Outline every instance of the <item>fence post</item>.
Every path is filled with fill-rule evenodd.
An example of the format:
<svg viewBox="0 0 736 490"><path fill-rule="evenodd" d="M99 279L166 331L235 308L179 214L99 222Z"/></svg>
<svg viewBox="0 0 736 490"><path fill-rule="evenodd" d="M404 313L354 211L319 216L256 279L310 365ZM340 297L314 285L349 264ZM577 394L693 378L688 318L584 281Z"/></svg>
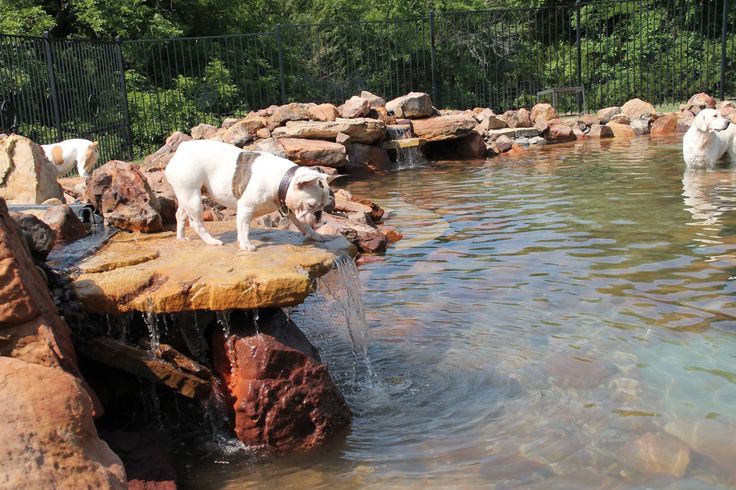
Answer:
<svg viewBox="0 0 736 490"><path fill-rule="evenodd" d="M725 90L724 83L726 79L726 53L727 31L727 26L728 0L723 0L722 17L722 33L720 75L720 82L719 93L721 101L725 99Z"/></svg>
<svg viewBox="0 0 736 490"><path fill-rule="evenodd" d="M581 14L581 0L576 0L575 4L576 8L576 40L577 62L577 84L579 87L583 87L582 76L582 63L581 40L581 28L580 24ZM581 97L579 92L576 96L578 107L578 112L582 114L583 110L581 104Z"/></svg>
<svg viewBox="0 0 736 490"><path fill-rule="evenodd" d="M282 27L280 23L276 25L276 35L278 50L279 72L280 81L281 99L281 104L286 104L286 90L285 86L284 65L283 55L282 32Z"/></svg>
<svg viewBox="0 0 736 490"><path fill-rule="evenodd" d="M431 49L430 53L431 57L431 73L432 95L435 107L440 107L440 96L436 82L437 76L436 71L436 58L435 35L435 11L431 10L429 13L429 23L430 33Z"/></svg>
<svg viewBox="0 0 736 490"><path fill-rule="evenodd" d="M60 110L59 103L58 88L56 83L53 65L53 54L50 39L50 35L48 31L46 31L43 37L44 41L45 53L49 85L51 95L52 107L57 134L57 141L62 141L63 139Z"/></svg>
<svg viewBox="0 0 736 490"><path fill-rule="evenodd" d="M125 127L125 135L128 154L128 159L132 160L135 158L132 140L132 132L128 100L127 88L124 71L124 63L122 51L122 42L120 37L116 35L115 40L116 48L115 53L118 72L119 70L119 81L123 99L123 104L122 104Z"/></svg>

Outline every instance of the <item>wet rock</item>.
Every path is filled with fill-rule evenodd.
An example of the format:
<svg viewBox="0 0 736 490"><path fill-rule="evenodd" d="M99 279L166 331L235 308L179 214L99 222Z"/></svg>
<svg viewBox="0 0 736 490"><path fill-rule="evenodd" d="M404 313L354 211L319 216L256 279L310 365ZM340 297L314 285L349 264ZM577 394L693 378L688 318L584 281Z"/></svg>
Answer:
<svg viewBox="0 0 736 490"><path fill-rule="evenodd" d="M386 108L389 113L393 113L394 117L401 118L416 119L428 117L434 115L434 110L430 96L426 93L414 92L410 93L392 100L386 103Z"/></svg>
<svg viewBox="0 0 736 490"><path fill-rule="evenodd" d="M308 166L319 165L336 168L343 167L347 162L345 145L340 144L327 141L315 140L300 138L282 138L278 141L284 149L287 158L300 165L304 165Z"/></svg>
<svg viewBox="0 0 736 490"><path fill-rule="evenodd" d="M584 114L578 118L577 122L581 130L585 130L585 128L588 128L595 124L598 124L599 122L597 115L589 114Z"/></svg>
<svg viewBox="0 0 736 490"><path fill-rule="evenodd" d="M113 431L100 434L110 447L121 459L125 467L128 480L128 490L176 490L176 477L172 455L172 443L168 434L162 431Z"/></svg>
<svg viewBox="0 0 736 490"><path fill-rule="evenodd" d="M613 116L612 116L610 121L609 122L611 123L629 125L631 121L631 119L628 115L622 114L617 114Z"/></svg>
<svg viewBox="0 0 736 490"><path fill-rule="evenodd" d="M29 139L18 135L11 135L0 140L0 196L10 202L21 204L39 204L51 198L57 198L64 201L63 191L57 180L57 172L55 166L46 157L41 146L36 144Z"/></svg>
<svg viewBox="0 0 736 490"><path fill-rule="evenodd" d="M707 94L702 92L694 95L689 99L685 105L685 110L692 112L697 115L702 109L709 108L713 109L716 108L716 102L714 98Z"/></svg>
<svg viewBox="0 0 736 490"><path fill-rule="evenodd" d="M619 138L622 137L632 137L636 135L636 134L629 124L622 124L610 122L606 125L613 131L615 137Z"/></svg>
<svg viewBox="0 0 736 490"><path fill-rule="evenodd" d="M190 132L193 140L206 139L211 138L219 130L214 126L203 123L191 128Z"/></svg>
<svg viewBox="0 0 736 490"><path fill-rule="evenodd" d="M334 121L339 117L339 113L334 105L329 103L325 103L309 107L307 111L308 115L311 120L323 122Z"/></svg>
<svg viewBox="0 0 736 490"><path fill-rule="evenodd" d="M530 117L532 122L535 123L538 121L547 121L552 120L557 118L556 110L551 104L547 103L539 103L534 105L531 111Z"/></svg>
<svg viewBox="0 0 736 490"><path fill-rule="evenodd" d="M676 438L666 434L650 432L635 440L629 442L616 452L615 456L626 467L643 474L657 474L668 475L678 479L683 477L687 470L690 462L690 450L688 446Z"/></svg>
<svg viewBox="0 0 736 490"><path fill-rule="evenodd" d="M588 137L588 135L576 125L572 127L571 128L576 139L580 140L589 138Z"/></svg>
<svg viewBox="0 0 736 490"><path fill-rule="evenodd" d="M352 118L363 117L367 115L371 108L370 102L363 98L357 96L353 96L342 104L341 117L346 118Z"/></svg>
<svg viewBox="0 0 736 490"><path fill-rule="evenodd" d="M505 112L502 117L507 124L509 128L525 128L534 127L531 118L531 113L527 110L522 108L518 110L510 110Z"/></svg>
<svg viewBox="0 0 736 490"><path fill-rule="evenodd" d="M107 224L128 231L140 231L146 233L154 233L162 230L162 221L159 202L142 173L137 166L127 162L119 161L111 161L96 169L87 180L86 188L87 198L103 216Z"/></svg>
<svg viewBox="0 0 736 490"><path fill-rule="evenodd" d="M518 482L530 483L536 480L549 478L555 474L549 466L521 455L515 454L509 454L505 455L501 454L493 457L483 464L480 470L480 474L489 481L510 480L514 480Z"/></svg>
<svg viewBox="0 0 736 490"><path fill-rule="evenodd" d="M380 108L386 106L386 101L381 97L371 93L367 91L361 91L360 97L369 101L370 107L372 109Z"/></svg>
<svg viewBox="0 0 736 490"><path fill-rule="evenodd" d="M37 260L45 260L56 243L56 235L50 227L40 219L33 215L22 213L10 213L10 217L15 221L22 231L32 254Z"/></svg>
<svg viewBox="0 0 736 490"><path fill-rule="evenodd" d="M671 113L663 116L654 121L651 126L651 135L653 136L670 135L675 133L677 129L677 125L680 118L680 113Z"/></svg>
<svg viewBox="0 0 736 490"><path fill-rule="evenodd" d="M727 425L719 421L711 419L692 422L684 420L676 420L666 425L665 429L667 433L681 440L697 452L707 457L726 471L733 472L736 459L736 425Z"/></svg>
<svg viewBox="0 0 736 490"><path fill-rule="evenodd" d="M573 131L568 125L564 124L551 124L548 129L545 135L546 141L550 143L558 143L570 141L573 141L577 138Z"/></svg>
<svg viewBox="0 0 736 490"><path fill-rule="evenodd" d="M387 152L383 147L372 145L367 145L359 143L351 143L348 148L348 164L344 167L346 171L352 174L366 172L373 173L383 171L391 167L391 162Z"/></svg>
<svg viewBox="0 0 736 490"><path fill-rule="evenodd" d="M434 117L424 119L420 119L413 121L413 130L415 135L430 142L459 138L468 135L478 125L474 117L461 113L460 114Z"/></svg>
<svg viewBox="0 0 736 490"><path fill-rule="evenodd" d="M606 124L611 121L612 117L616 115L621 113L621 108L617 106L613 106L615 107L610 107L598 110L597 113L597 117L599 120L600 124Z"/></svg>
<svg viewBox="0 0 736 490"><path fill-rule="evenodd" d="M636 118L632 119L630 125L635 135L644 135L649 134L650 130L649 123L649 118Z"/></svg>
<svg viewBox="0 0 736 490"><path fill-rule="evenodd" d="M271 134L276 138L301 138L330 140L334 141L338 133L343 133L349 135L353 142L369 144L382 140L385 135L385 124L379 120L367 118L361 118L349 119L339 118L334 121L321 122L315 121L290 121L283 127L276 128Z"/></svg>
<svg viewBox="0 0 736 490"><path fill-rule="evenodd" d="M55 233L58 242L72 242L81 238L87 234L89 227L83 223L69 205L55 206L50 208L45 211L41 218Z"/></svg>
<svg viewBox="0 0 736 490"><path fill-rule="evenodd" d="M271 119L276 125L282 125L288 121L294 121L309 120L309 108L314 106L317 104L301 103L290 103L276 108L273 112Z"/></svg>
<svg viewBox="0 0 736 490"><path fill-rule="evenodd" d="M504 135L512 139L516 139L522 137L533 138L539 136L539 131L535 128L505 128L503 129L493 130L486 132L486 142L491 143L501 136Z"/></svg>
<svg viewBox="0 0 736 490"><path fill-rule="evenodd" d="M483 136L476 131L472 131L468 134L456 139L431 142L424 146L423 148L428 158L435 160L456 160L481 159L487 157L487 152Z"/></svg>
<svg viewBox="0 0 736 490"><path fill-rule="evenodd" d="M175 216L177 207L177 202L175 193L166 179L164 171L156 171L154 172L148 172L144 174L148 184L158 200L159 204L159 212L161 216L163 224L170 224L176 222Z"/></svg>
<svg viewBox="0 0 736 490"><path fill-rule="evenodd" d="M353 196L351 193L344 189L337 189L334 193L334 211L344 213L354 213L359 212L368 215L372 221L380 221L384 214L384 210L375 203L369 200Z"/></svg>
<svg viewBox="0 0 736 490"><path fill-rule="evenodd" d="M561 354L554 354L545 359L543 365L543 369L548 375L554 379L557 385L565 388L588 389L594 388L600 385L603 381L619 372L618 368L611 363L604 360L592 359L586 359L582 357L574 357L570 355Z"/></svg>
<svg viewBox="0 0 736 490"><path fill-rule="evenodd" d="M512 139L504 135L500 135L494 142L497 153L503 153L509 151L513 147L514 143Z"/></svg>
<svg viewBox="0 0 736 490"><path fill-rule="evenodd" d="M608 126L599 124L593 124L590 128L588 135L591 138L609 138L614 137L614 133L612 129Z"/></svg>
<svg viewBox="0 0 736 490"><path fill-rule="evenodd" d="M3 411L3 422L0 426L0 437L3 442L0 452L3 462L0 466L0 480L5 488L72 488L127 489L125 472L121 461L98 436L93 420L93 403L85 389L75 377L59 369L38 365L7 357L0 357L0 405Z"/></svg>
<svg viewBox="0 0 736 490"><path fill-rule="evenodd" d="M299 233L269 229L251 229L251 241L259 247L253 252L242 253L236 243L235 221L231 220L207 223L206 228L216 237L226 242L222 247L207 246L187 227L189 241L177 241L172 232L149 235L137 234L119 234L113 237L105 247L79 264L81 273L74 279L71 287L88 312L117 314L132 311L161 313L200 310L250 309L300 304L309 293L312 281L330 270L334 259L341 255L355 255L355 248L340 237L323 243L309 241ZM205 268L188 268L181 265L194 263L207 264ZM126 258L134 258L133 263L122 261Z"/></svg>
<svg viewBox="0 0 736 490"><path fill-rule="evenodd" d="M685 133L689 129L692 124L694 120L695 116L692 112L688 111L683 111L680 115L676 128L676 132L681 133ZM735 120L731 122L736 122Z"/></svg>
<svg viewBox="0 0 736 490"><path fill-rule="evenodd" d="M164 145L155 152L144 159L143 167L147 170L163 170L166 166L173 156L180 143L187 141L192 140L192 137L180 131L176 131L168 137Z"/></svg>
<svg viewBox="0 0 736 490"><path fill-rule="evenodd" d="M316 350L281 310L262 310L259 315L257 333L252 319L245 316L231 318L231 334L226 339L219 328L213 337L213 355L215 368L225 382L231 406L234 412L234 429L238 439L250 445L265 446L279 452L300 451L320 446L349 427L352 415L344 399L332 380L326 365L320 362Z"/></svg>
<svg viewBox="0 0 736 490"><path fill-rule="evenodd" d="M634 119L645 118L647 119L656 114L656 110L652 104L637 98L635 98L626 102L621 108L621 113L629 117L633 121Z"/></svg>
<svg viewBox="0 0 736 490"><path fill-rule="evenodd" d="M316 231L322 235L340 235L355 245L361 253L380 253L385 252L387 244L387 240L384 234L371 225L359 222L353 219L335 214L323 214L323 223Z"/></svg>

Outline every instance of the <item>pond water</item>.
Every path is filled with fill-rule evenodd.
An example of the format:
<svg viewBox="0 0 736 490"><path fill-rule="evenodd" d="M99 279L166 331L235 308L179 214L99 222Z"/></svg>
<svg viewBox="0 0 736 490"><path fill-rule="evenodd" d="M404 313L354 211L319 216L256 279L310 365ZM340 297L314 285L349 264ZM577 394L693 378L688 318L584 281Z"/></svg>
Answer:
<svg viewBox="0 0 736 490"><path fill-rule="evenodd" d="M317 297L292 313L321 351L356 415L351 432L331 447L307 455L269 458L242 451L209 453L183 471L183 488L625 488L732 488L736 483L736 189L736 172L731 167L684 175L679 140L642 138L555 146L482 162L439 163L350 184L353 194L372 197L391 212L390 222L407 237L389 250L384 259L359 268L367 322L368 353L374 376L359 362L355 373L350 343L344 330L326 328L330 315Z"/></svg>

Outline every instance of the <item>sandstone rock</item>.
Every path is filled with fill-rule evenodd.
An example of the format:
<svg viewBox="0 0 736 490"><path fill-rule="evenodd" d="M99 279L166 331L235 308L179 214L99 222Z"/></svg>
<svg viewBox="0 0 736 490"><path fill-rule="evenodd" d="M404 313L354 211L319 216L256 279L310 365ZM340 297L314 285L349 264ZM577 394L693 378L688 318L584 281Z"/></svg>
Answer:
<svg viewBox="0 0 736 490"><path fill-rule="evenodd" d="M509 151L514 146L514 141L510 138L504 135L501 135L494 141L496 149L497 149L498 153L503 153Z"/></svg>
<svg viewBox="0 0 736 490"><path fill-rule="evenodd" d="M571 128L576 139L580 140L587 139L588 135L576 125L576 126L571 127Z"/></svg>
<svg viewBox="0 0 736 490"><path fill-rule="evenodd" d="M36 259L45 260L56 243L56 235L50 227L40 219L32 214L20 213L10 213L10 216L21 229L24 235L25 239L32 254Z"/></svg>
<svg viewBox="0 0 736 490"><path fill-rule="evenodd" d="M342 132L350 136L353 142L369 144L382 140L385 135L385 124L378 120L367 118L348 119L340 118L334 121L321 122L313 121L290 121L283 127L275 129L271 134L276 138L298 138L335 140L338 133Z"/></svg>
<svg viewBox="0 0 736 490"><path fill-rule="evenodd" d="M531 111L530 117L532 122L535 123L539 120L540 121L547 121L552 120L557 118L556 110L551 104L547 103L539 103L534 105Z"/></svg>
<svg viewBox="0 0 736 490"><path fill-rule="evenodd" d="M387 111L385 107L377 107L371 109L367 116L368 118L375 119L382 121L386 125L397 124L397 119L393 116L389 116Z"/></svg>
<svg viewBox="0 0 736 490"><path fill-rule="evenodd" d="M426 144L423 149L428 158L436 160L457 160L482 159L486 157L488 152L486 148L483 136L478 132L472 131L466 135L455 139L430 142Z"/></svg>
<svg viewBox="0 0 736 490"><path fill-rule="evenodd" d="M250 113L244 118L240 120L228 128L222 135L222 141L226 143L234 145L241 148L254 139L257 131L268 126L268 120L265 118L254 113Z"/></svg>
<svg viewBox="0 0 736 490"><path fill-rule="evenodd" d="M57 180L57 172L54 164L47 160L42 148L27 138L17 135L11 135L0 140L0 197L14 203L23 204L39 204L51 198L64 199L63 191Z"/></svg>
<svg viewBox="0 0 736 490"><path fill-rule="evenodd" d="M336 108L333 104L324 103L322 104L316 105L308 108L307 112L309 117L309 119L322 122L334 121L340 116Z"/></svg>
<svg viewBox="0 0 736 490"><path fill-rule="evenodd" d="M271 131L267 128L261 128L257 130L255 134L256 138L263 139L267 139L271 137Z"/></svg>
<svg viewBox="0 0 736 490"><path fill-rule="evenodd" d="M656 110L653 105L638 98L634 98L626 102L621 108L621 113L628 116L632 120L642 118L648 118L656 113Z"/></svg>
<svg viewBox="0 0 736 490"><path fill-rule="evenodd" d="M273 112L271 119L276 124L281 125L289 121L309 120L309 108L315 106L315 104L299 103L290 103L276 108Z"/></svg>
<svg viewBox="0 0 736 490"><path fill-rule="evenodd" d="M143 167L147 170L163 170L171 159L175 152L181 142L192 140L192 137L180 131L176 131L168 137L164 145L155 152L144 159Z"/></svg>
<svg viewBox="0 0 736 490"><path fill-rule="evenodd" d="M323 223L316 231L322 235L340 235L355 245L361 253L381 253L385 251L387 244L386 236L370 224L358 222L348 217L344 217L337 214L323 214Z"/></svg>
<svg viewBox="0 0 736 490"><path fill-rule="evenodd" d="M334 194L335 200L334 211L339 212L347 213L362 212L370 216L371 220L376 222L381 220L384 214L384 210L374 202L368 199L357 197L345 189L335 189Z"/></svg>
<svg viewBox="0 0 736 490"><path fill-rule="evenodd" d="M716 102L714 98L707 94L702 92L696 94L691 97L685 105L686 105L687 110L690 110L696 114L701 110L707 108L716 108ZM696 111L692 110L696 108Z"/></svg>
<svg viewBox="0 0 736 490"><path fill-rule="evenodd" d="M279 452L299 451L319 446L349 427L352 415L343 397L331 379L326 365L320 362L316 350L281 310L260 310L257 332L250 317L232 315L231 332L227 338L219 328L213 336L213 354L215 367L226 384L228 397L234 414L234 429L238 439L250 445L266 446Z"/></svg>
<svg viewBox="0 0 736 490"><path fill-rule="evenodd" d="M719 421L710 419L705 419L694 422L683 420L675 420L666 425L665 429L667 433L681 440L695 451L705 456L727 471L733 472L733 463L736 459L736 446L734 442L736 438L736 428L732 425L727 425Z"/></svg>
<svg viewBox="0 0 736 490"><path fill-rule="evenodd" d="M249 147L247 148L254 151L258 151L272 154L278 156L282 158L286 158L286 153L283 146L277 140L273 138L268 138L270 139L259 140Z"/></svg>
<svg viewBox="0 0 736 490"><path fill-rule="evenodd" d="M370 102L363 98L357 96L353 96L344 103L342 107L341 114L342 118L352 118L363 117L367 115L371 108Z"/></svg>
<svg viewBox="0 0 736 490"><path fill-rule="evenodd" d="M612 129L608 126L599 124L593 124L590 128L588 135L591 138L609 138L614 137L614 133Z"/></svg>
<svg viewBox="0 0 736 490"><path fill-rule="evenodd" d="M410 93L392 100L386 103L386 109L396 117L401 118L417 119L431 116L435 112L429 95L425 93L415 92Z"/></svg>
<svg viewBox="0 0 736 490"><path fill-rule="evenodd" d="M348 164L344 167L346 171L352 174L364 172L377 172L385 170L389 168L391 164L387 151L383 147L372 145L367 145L359 143L351 143L348 148Z"/></svg>
<svg viewBox="0 0 736 490"><path fill-rule="evenodd" d="M336 143L340 144L346 147L346 149L349 144L351 139L349 135L340 132L336 135L335 142Z"/></svg>
<svg viewBox="0 0 736 490"><path fill-rule="evenodd" d="M235 221L207 222L208 231L226 243L223 247L206 246L188 226L187 231L190 241L177 241L172 231L151 235L135 234L119 234L111 238L106 246L77 265L81 271L72 284L73 290L88 312L118 314L132 311L162 313L198 310L250 309L300 304L308 294L313 280L331 270L333 261L338 255L355 255L355 248L340 237L324 242L312 242L296 232L251 228L250 239L258 247L254 252L242 253L236 243ZM208 264L195 271L181 264Z"/></svg>
<svg viewBox="0 0 736 490"><path fill-rule="evenodd" d="M558 143L570 141L573 141L577 138L573 131L568 125L562 124L551 124L548 129L545 135L546 141L550 143Z"/></svg>
<svg viewBox="0 0 736 490"><path fill-rule="evenodd" d="M495 114L492 110L488 109L484 109L477 117L480 122L479 128L483 131L495 130L504 128L508 127L507 123L502 117Z"/></svg>
<svg viewBox="0 0 736 490"><path fill-rule="evenodd" d="M615 137L619 138L620 137L632 137L636 135L634 131L629 124L622 124L610 122L606 125L613 131Z"/></svg>
<svg viewBox="0 0 736 490"><path fill-rule="evenodd" d="M535 128L502 128L504 129L493 130L489 130L486 135L486 141L490 143L502 135L504 135L510 138L514 139L522 137L531 138L537 137L539 135L539 131Z"/></svg>
<svg viewBox="0 0 736 490"><path fill-rule="evenodd" d="M677 124L680 118L680 113L671 113L663 116L654 121L651 126L651 135L654 136L667 135L674 134L677 129Z"/></svg>
<svg viewBox="0 0 736 490"><path fill-rule="evenodd" d="M457 138L467 135L477 126L475 119L467 114L458 114L454 115L441 116L417 120L413 121L413 130L415 135L428 141L438 141Z"/></svg>
<svg viewBox="0 0 736 490"><path fill-rule="evenodd" d="M631 121L630 117L624 114L617 114L613 116L612 116L609 122L611 123L629 125Z"/></svg>
<svg viewBox="0 0 736 490"><path fill-rule="evenodd" d="M68 205L62 205L53 207L46 210L42 216L42 220L54 231L58 242L72 242L81 238L87 234L88 228Z"/></svg>
<svg viewBox="0 0 736 490"><path fill-rule="evenodd" d="M287 158L298 164L307 166L320 165L336 168L340 168L347 163L345 146L341 144L327 141L315 140L299 138L282 138L278 141L283 147Z"/></svg>
<svg viewBox="0 0 736 490"><path fill-rule="evenodd" d="M507 111L503 114L502 119L507 123L508 127L513 128L523 128L534 127L531 118L531 113L527 110L522 108L518 110L511 110Z"/></svg>
<svg viewBox="0 0 736 490"><path fill-rule="evenodd" d="M597 116L601 124L606 124L611 121L612 117L616 115L621 113L621 108L617 106L613 106L615 107L610 107L602 109L597 112Z"/></svg>
<svg viewBox="0 0 736 490"><path fill-rule="evenodd" d="M227 129L237 122L239 118L229 117L224 119L221 125L222 130L223 129Z"/></svg>
<svg viewBox="0 0 736 490"><path fill-rule="evenodd" d="M671 476L678 479L683 477L687 470L690 460L690 450L688 446L674 437L665 434L655 433L648 433L635 440L629 442L616 452L616 458L627 467L644 474L662 474Z"/></svg>
<svg viewBox="0 0 736 490"><path fill-rule="evenodd" d="M144 175L148 184L158 200L159 206L159 212L161 216L163 224L169 224L177 222L175 217L177 206L177 202L175 194L172 188L166 179L164 171L146 172Z"/></svg>
<svg viewBox="0 0 736 490"><path fill-rule="evenodd" d="M159 430L142 430L138 431L117 431L105 432L100 434L110 447L123 461L128 479L128 490L176 490L176 475L172 453L172 442L167 432Z"/></svg>
<svg viewBox="0 0 736 490"><path fill-rule="evenodd" d="M86 189L88 199L103 216L108 224L127 231L141 231L145 233L154 233L162 230L162 221L159 202L139 168L131 163L120 161L112 161L96 169L87 180Z"/></svg>
<svg viewBox="0 0 736 490"><path fill-rule="evenodd" d="M5 488L29 489L38 488L68 488L127 489L125 472L121 461L98 436L93 420L93 403L85 389L76 378L62 370L28 363L18 359L0 357L0 404L3 408L4 421L0 426L0 437L3 442L0 456L3 462L0 466L0 480Z"/></svg>
<svg viewBox="0 0 736 490"><path fill-rule="evenodd" d="M599 120L597 115L589 114L584 114L579 117L577 121L583 131L586 126L588 128L595 124L599 124Z"/></svg>
<svg viewBox="0 0 736 490"><path fill-rule="evenodd" d="M367 91L361 91L360 97L369 101L370 107L373 109L386 106L386 102L383 98L372 93Z"/></svg>
<svg viewBox="0 0 736 490"><path fill-rule="evenodd" d="M649 118L636 118L631 121L630 125L633 131L637 135L644 135L649 134L650 130L649 125Z"/></svg>
<svg viewBox="0 0 736 490"><path fill-rule="evenodd" d="M736 109L736 102L729 100L724 100L717 103L716 108L719 111L723 109L730 108Z"/></svg>
<svg viewBox="0 0 736 490"><path fill-rule="evenodd" d="M203 139L207 139L211 137L216 133L218 129L214 126L207 124L202 123L196 126L192 127L190 131L192 139L196 140Z"/></svg>
<svg viewBox="0 0 736 490"><path fill-rule="evenodd" d="M544 360L543 369L548 375L554 379L557 385L564 388L589 389L599 386L603 381L619 372L618 368L610 362L599 359L592 359L588 361L584 361L577 357L570 355L559 353L551 355Z"/></svg>

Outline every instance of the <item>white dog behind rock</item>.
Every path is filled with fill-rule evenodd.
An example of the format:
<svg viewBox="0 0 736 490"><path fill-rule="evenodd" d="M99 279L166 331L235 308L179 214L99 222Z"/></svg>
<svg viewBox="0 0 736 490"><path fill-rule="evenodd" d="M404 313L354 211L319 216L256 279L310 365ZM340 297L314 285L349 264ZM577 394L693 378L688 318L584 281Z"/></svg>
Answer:
<svg viewBox="0 0 736 490"><path fill-rule="evenodd" d="M250 221L255 218L279 210L291 220L306 237L318 241L324 241L323 237L315 232L311 226L320 221L322 209L331 202L329 182L335 178L305 167L301 167L286 159L265 153L244 150L226 143L210 140L195 140L181 143L165 170L166 177L178 199L177 220L177 239L184 239L185 222L188 216L190 225L207 245L222 245L221 241L209 234L203 225L201 189L205 189L209 198L222 205L236 209L237 236L240 248L247 251L256 249L249 240Z"/></svg>
<svg viewBox="0 0 736 490"><path fill-rule="evenodd" d="M61 142L42 146L47 158L56 166L58 176L65 176L76 164L80 177L88 177L92 171L99 158L98 142L84 139L69 139Z"/></svg>
<svg viewBox="0 0 736 490"><path fill-rule="evenodd" d="M736 149L734 145L736 141L736 128L732 124L729 128L730 121L723 117L716 109L703 109L698 113L683 139L683 157L687 166L691 168L702 168L713 167L727 152L732 162L736 160Z"/></svg>

